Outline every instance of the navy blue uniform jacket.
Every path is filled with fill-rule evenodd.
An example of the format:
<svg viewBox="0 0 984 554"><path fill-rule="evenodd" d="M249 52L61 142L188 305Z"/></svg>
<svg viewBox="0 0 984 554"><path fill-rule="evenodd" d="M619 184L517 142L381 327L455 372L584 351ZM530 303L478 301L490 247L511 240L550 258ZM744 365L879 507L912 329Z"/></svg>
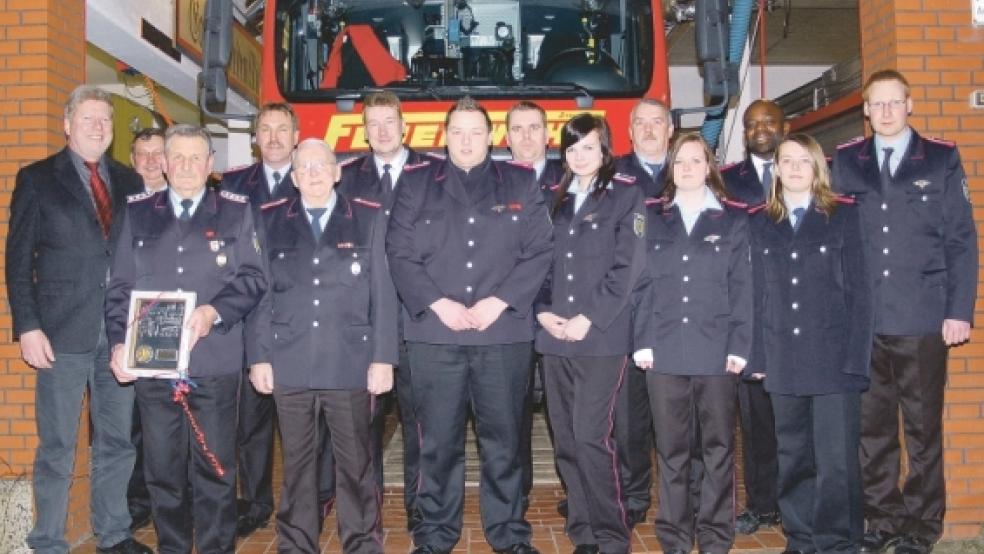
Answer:
<svg viewBox="0 0 984 554"><path fill-rule="evenodd" d="M735 355L749 360L752 344L753 306L752 272L749 250L748 216L745 210L725 205L722 210L706 210L702 212L688 237L678 209L674 204L666 208L661 200L651 200L647 202L648 268L652 280L644 293L635 318L635 349L653 348L655 361L652 371L673 375L725 375L726 356Z"/></svg>
<svg viewBox="0 0 984 554"><path fill-rule="evenodd" d="M343 162L341 181L336 185L336 190L352 200L362 199L381 204L382 209L385 215L389 215L395 202L398 185L385 190L379 177L374 159L372 154L368 154ZM408 155L404 166L414 166L426 160L435 160L430 155L422 154L408 148Z"/></svg>
<svg viewBox="0 0 984 554"><path fill-rule="evenodd" d="M951 144L927 140L913 131L909 147L891 180L890 190L882 190L873 137L840 147L834 159L833 186L837 191L854 197L860 205L863 228L868 246L875 305L875 333L887 335L920 335L941 333L943 319L954 319L973 323L979 269L977 235L964 172L957 149Z"/></svg>
<svg viewBox="0 0 984 554"><path fill-rule="evenodd" d="M191 220L183 226L177 221L166 191L132 197L127 207L125 221L113 260L110 285L106 300L106 322L110 346L123 343L127 326L130 292L136 290L165 291L194 291L197 295L197 305L211 304L222 319L209 334L197 342L191 353L189 373L192 377L237 374L242 371L244 356L244 319L259 302L267 288L267 279L254 225L252 210L245 197L207 190Z"/></svg>
<svg viewBox="0 0 984 554"><path fill-rule="evenodd" d="M746 156L745 160L721 169L721 174L724 180L726 190L729 197L753 206L766 202L766 192L750 157Z"/></svg>
<svg viewBox="0 0 984 554"><path fill-rule="evenodd" d="M450 161L426 161L414 167L405 165L387 233L387 251L393 279L404 305L405 336L406 340L438 344L483 345L502 344L532 340L534 318L531 308L550 265L552 229L546 207L532 170L509 162L487 160L471 170L469 181L474 190L467 191ZM486 331L452 331L428 308L434 301L445 297L469 307L488 296L496 296L509 306Z"/></svg>
<svg viewBox="0 0 984 554"><path fill-rule="evenodd" d="M6 251L6 278L9 304L13 322L13 339L31 330L41 329L50 341L55 352L87 352L96 348L104 314L104 296L110 260L122 227L127 195L139 193L144 187L137 173L107 158L113 207L113 218L108 240L104 235L97 218L93 201L72 161L70 153L64 149L53 155L18 170L11 205Z"/></svg>
<svg viewBox="0 0 984 554"><path fill-rule="evenodd" d="M379 205L365 201L351 202L338 192L336 204L317 245L300 198L284 199L264 206L261 213L271 286L250 324L248 358L250 365L261 362L272 363L275 386L315 389L366 389L367 371L371 362L396 364L398 356L396 323L397 307L395 293L386 263L382 230L386 220L379 217Z"/></svg>
<svg viewBox="0 0 984 554"><path fill-rule="evenodd" d="M562 356L614 356L630 354L632 339L632 312L630 304L632 293L646 266L645 209L641 188L616 180L597 197L592 193L584 201L578 213L574 213L574 196L568 194L553 215L554 233L553 266L539 294L536 312L550 312L567 319L582 313L593 323L584 339L576 342L558 340L540 327L537 331L536 348L540 353Z"/></svg>
<svg viewBox="0 0 984 554"><path fill-rule="evenodd" d="M852 204L840 203L829 217L811 206L805 214L798 230L794 232L788 219L776 223L761 208L750 218L752 261L756 282L755 293L756 316L754 351L749 366L766 375L764 385L769 392L799 396L833 394L867 389L873 328L873 311L868 270L858 207Z"/></svg>
<svg viewBox="0 0 984 554"><path fill-rule="evenodd" d="M643 189L645 198L657 198L661 196L665 187L665 180L667 168L665 162L656 175L650 176L647 170L640 165L638 158L634 152L631 152L616 158L616 169L621 175L630 176L635 179L635 184Z"/></svg>
<svg viewBox="0 0 984 554"><path fill-rule="evenodd" d="M282 176L280 182L271 195L269 185L267 181L262 162L258 162L251 165L230 170L224 173L219 185L220 189L226 191L247 196L251 205L257 208L265 203L282 198L292 198L299 195L292 181L291 172L287 172Z"/></svg>

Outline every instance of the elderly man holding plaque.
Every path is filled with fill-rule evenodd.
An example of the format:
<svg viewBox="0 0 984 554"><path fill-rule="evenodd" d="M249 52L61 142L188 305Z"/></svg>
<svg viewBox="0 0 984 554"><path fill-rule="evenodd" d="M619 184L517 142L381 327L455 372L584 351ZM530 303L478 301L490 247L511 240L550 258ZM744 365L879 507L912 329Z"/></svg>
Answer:
<svg viewBox="0 0 984 554"><path fill-rule="evenodd" d="M250 205L244 196L206 189L206 180L213 167L211 140L204 128L183 124L170 127L165 136L165 166L170 182L168 190L131 196L113 263L106 303L107 332L112 350L111 368L120 382L134 381L132 361L123 345L129 325L137 326L151 309L128 315L131 294L139 291L194 292L198 302L183 328L190 346L190 362L184 379L140 378L135 385L145 435L144 450L146 475L160 552L185 552L234 553L236 524L236 466L235 447L238 390L244 353L244 318L260 301L268 286Z"/></svg>

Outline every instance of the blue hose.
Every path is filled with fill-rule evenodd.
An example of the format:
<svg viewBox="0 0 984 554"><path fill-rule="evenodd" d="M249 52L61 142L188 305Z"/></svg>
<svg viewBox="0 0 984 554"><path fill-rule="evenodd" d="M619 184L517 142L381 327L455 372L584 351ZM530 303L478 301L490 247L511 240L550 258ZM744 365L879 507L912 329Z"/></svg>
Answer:
<svg viewBox="0 0 984 554"><path fill-rule="evenodd" d="M736 67L740 65L743 55L744 46L747 39L752 13L758 0L735 0L730 23L729 44L727 56L728 62ZM725 121L726 109L721 109L707 113L700 131L702 136L712 149L716 149ZM728 91L733 95L737 95L739 91Z"/></svg>

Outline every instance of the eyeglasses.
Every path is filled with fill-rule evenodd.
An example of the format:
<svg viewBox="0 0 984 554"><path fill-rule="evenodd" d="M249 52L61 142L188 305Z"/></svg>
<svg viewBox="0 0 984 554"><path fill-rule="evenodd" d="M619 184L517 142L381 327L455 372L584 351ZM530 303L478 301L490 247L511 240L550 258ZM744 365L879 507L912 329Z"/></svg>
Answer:
<svg viewBox="0 0 984 554"><path fill-rule="evenodd" d="M302 164L294 164L294 170L300 175L306 175L314 172L321 173L329 167L334 166L336 162L314 161L313 161Z"/></svg>
<svg viewBox="0 0 984 554"><path fill-rule="evenodd" d="M869 109L878 111L882 111L886 108L894 111L899 109L906 105L906 100L902 99L894 99L896 100L871 102L868 103Z"/></svg>

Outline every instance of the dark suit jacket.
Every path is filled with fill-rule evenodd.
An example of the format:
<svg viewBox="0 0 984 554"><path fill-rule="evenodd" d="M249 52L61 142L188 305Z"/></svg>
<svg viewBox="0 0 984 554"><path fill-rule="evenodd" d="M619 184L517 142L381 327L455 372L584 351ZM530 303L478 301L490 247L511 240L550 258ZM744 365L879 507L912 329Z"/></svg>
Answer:
<svg viewBox="0 0 984 554"><path fill-rule="evenodd" d="M776 223L761 209L750 218L752 261L756 283L756 321L753 354L749 364L753 371L767 374L765 385L767 391L790 395L821 395L863 390L867 388L873 325L872 299L859 213L856 205L840 204L830 217L814 209L808 209L796 233L787 219Z"/></svg>
<svg viewBox="0 0 984 554"><path fill-rule="evenodd" d="M665 180L667 169L666 162L661 168L658 174L651 176L646 169L640 165L638 158L634 151L616 158L616 170L621 174L628 175L636 179L635 183L643 189L645 198L657 198L661 196L665 187Z"/></svg>
<svg viewBox="0 0 984 554"><path fill-rule="evenodd" d="M244 357L244 319L259 302L268 286L251 209L245 197L208 190L189 222L182 225L175 216L166 191L132 198L128 205L124 224L113 259L112 276L106 299L106 324L111 347L125 340L130 294L134 290L167 291L180 290L197 293L197 305L211 304L222 320L209 335L199 340L190 353L190 376L215 376L242 372Z"/></svg>
<svg viewBox="0 0 984 554"><path fill-rule="evenodd" d="M725 185L728 197L745 203L749 206L755 206L766 201L766 194L755 167L750 157L746 156L743 161L724 168L721 172Z"/></svg>
<svg viewBox="0 0 984 554"><path fill-rule="evenodd" d="M574 197L568 194L553 215L554 233L553 267L539 293L536 312L550 312L567 319L582 313L593 323L584 340L574 342L560 341L541 328L537 330L536 347L540 353L564 356L615 356L629 354L632 341L631 294L646 266L645 211L641 188L616 181L597 198L592 194L585 199L579 211L574 213Z"/></svg>
<svg viewBox="0 0 984 554"><path fill-rule="evenodd" d="M292 198L299 195L292 181L291 173L287 172L283 177L272 195L267 181L262 162L257 163L225 172L219 185L220 189L226 191L247 196L251 205L257 207L269 202L283 198Z"/></svg>
<svg viewBox="0 0 984 554"><path fill-rule="evenodd" d="M6 250L6 279L15 339L25 332L40 329L46 334L56 352L86 352L95 349L99 337L110 257L121 230L126 196L143 191L142 180L136 172L108 159L113 210L113 221L108 240L103 235L87 185L82 182L66 148L53 155L24 167L18 172L10 210L10 219Z"/></svg>
<svg viewBox="0 0 984 554"><path fill-rule="evenodd" d="M397 303L385 256L385 219L378 217L379 208L353 202L338 193L336 204L317 245L300 198L285 199L264 208L261 216L266 236L266 254L270 269L271 287L257 311L257 325L250 325L248 356L250 365L261 362L272 363L276 385L312 389L366 389L368 365L373 362L398 364Z"/></svg>
<svg viewBox="0 0 984 554"><path fill-rule="evenodd" d="M532 305L550 265L552 229L542 195L529 167L489 159L471 170L467 190L450 161L426 162L414 168L404 167L387 234L387 252L393 278L404 304L405 335L407 340L442 344L487 345L530 341L533 337ZM509 306L490 327L483 332L471 331L455 332L446 327L428 307L435 301L445 297L467 306L494 294Z"/></svg>
<svg viewBox="0 0 984 554"><path fill-rule="evenodd" d="M725 205L722 210L706 210L699 216L689 236L676 206L665 207L662 202L650 201L647 221L648 249L648 268L652 281L636 314L635 349L653 348L655 360L652 371L673 375L725 375L726 356L735 355L749 360L752 344L753 310L752 270L749 258L748 218L744 210Z"/></svg>
<svg viewBox="0 0 984 554"><path fill-rule="evenodd" d="M904 155L887 190L882 190L873 137L839 148L834 159L833 186L837 191L854 197L859 204L866 241L868 245L875 300L875 333L889 335L919 335L940 333L943 318L973 322L979 270L977 235L964 172L957 149L951 144L925 139L913 131L908 150Z"/></svg>

